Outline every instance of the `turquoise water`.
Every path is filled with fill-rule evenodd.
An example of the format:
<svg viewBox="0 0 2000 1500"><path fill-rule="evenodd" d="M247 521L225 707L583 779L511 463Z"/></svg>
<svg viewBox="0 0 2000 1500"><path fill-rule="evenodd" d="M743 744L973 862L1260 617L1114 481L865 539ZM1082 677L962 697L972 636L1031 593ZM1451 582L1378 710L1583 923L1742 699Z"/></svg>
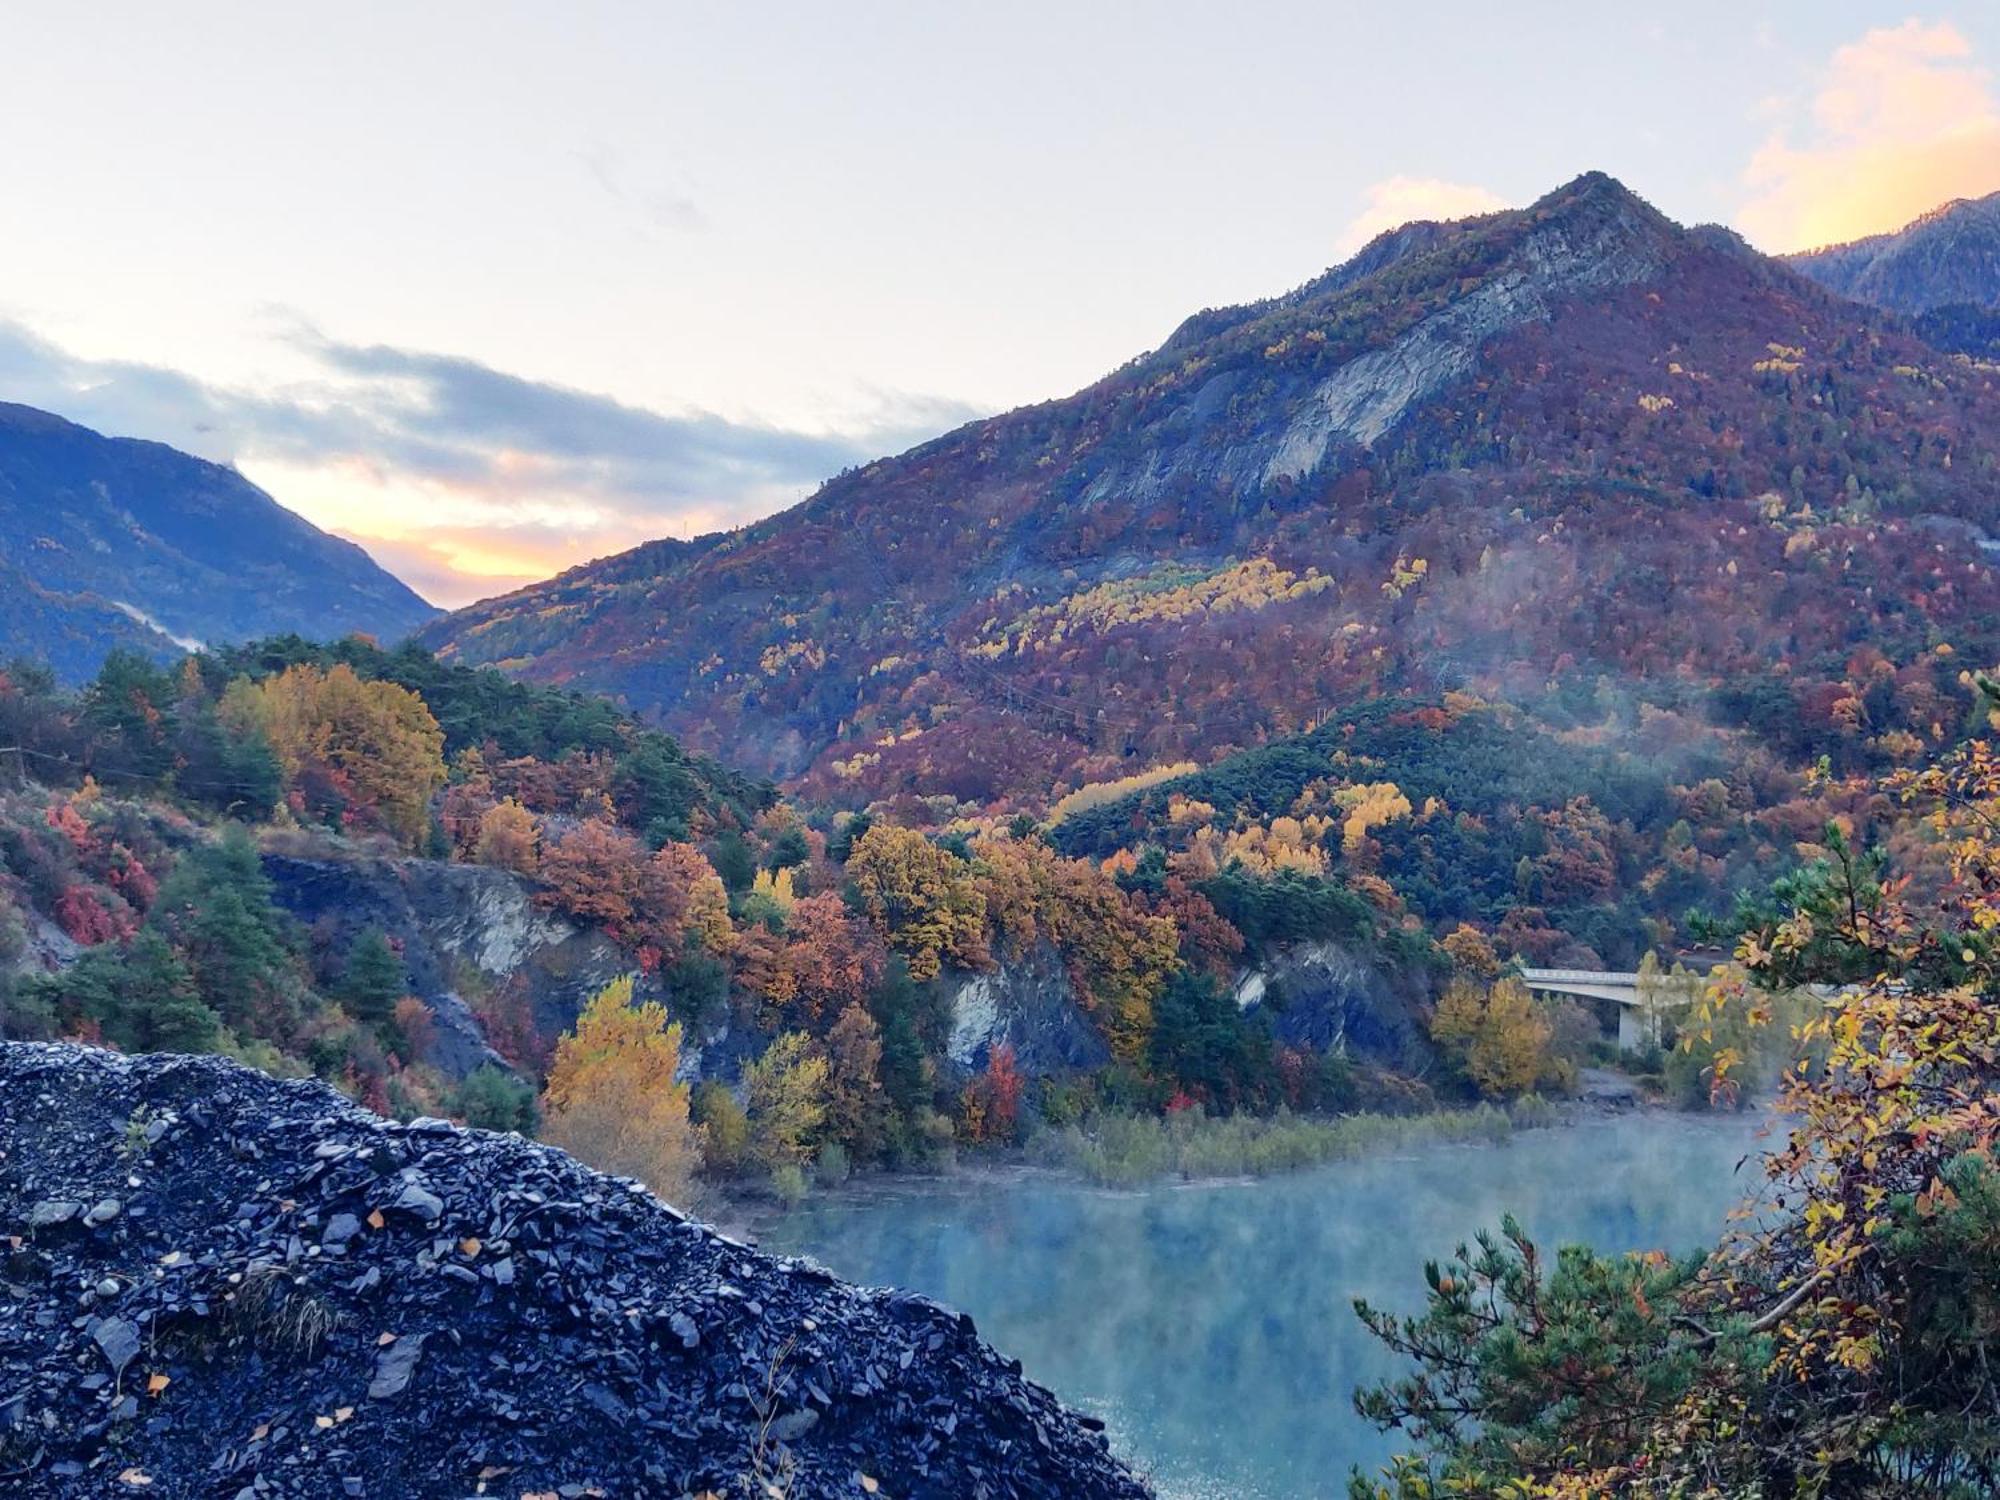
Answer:
<svg viewBox="0 0 2000 1500"><path fill-rule="evenodd" d="M1353 1297L1407 1312L1422 1305L1421 1266L1511 1210L1540 1242L1583 1241L1603 1249L1688 1249L1714 1240L1731 1206L1756 1186L1758 1133L1757 1121L1641 1113L1522 1133L1500 1146L1430 1146L1253 1182L1106 1191L1035 1173L914 1181L827 1195L762 1230L764 1248L814 1257L848 1279L912 1289L974 1314L983 1336L1076 1407L1105 1419L1116 1448L1173 1500L1286 1500L1343 1495L1351 1465L1377 1466L1396 1445L1353 1415L1352 1388L1397 1372L1350 1311Z"/></svg>

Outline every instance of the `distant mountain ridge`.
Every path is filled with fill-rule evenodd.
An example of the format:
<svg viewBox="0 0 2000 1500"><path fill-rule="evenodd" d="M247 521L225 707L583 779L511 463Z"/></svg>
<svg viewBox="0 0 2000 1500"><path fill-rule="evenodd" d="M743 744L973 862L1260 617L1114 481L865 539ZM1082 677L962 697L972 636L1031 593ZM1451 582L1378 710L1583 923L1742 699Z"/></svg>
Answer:
<svg viewBox="0 0 2000 1500"><path fill-rule="evenodd" d="M288 631L327 639L357 632L393 642L440 613L351 543L320 531L234 471L154 442L107 437L33 407L0 403L0 629L12 654L44 657L69 681L88 676L110 648L124 647L163 657L197 643L235 642Z"/></svg>
<svg viewBox="0 0 2000 1500"><path fill-rule="evenodd" d="M1785 672L1800 693L1863 643L1901 664L1938 642L2000 654L2000 591L1977 540L2000 531L2000 496L1983 455L2000 450L2000 395L1985 377L1722 230L1680 228L1612 178L1591 172L1522 210L1390 231L1344 265L1266 302L1196 313L1161 345L1076 395L1000 415L839 477L795 509L728 534L628 554L448 616L419 635L452 658L609 693L694 741L813 793L861 802L897 793L1033 805L1054 789L1222 753L1311 725L1332 706L1386 693L1471 690L1563 719L1609 683L1697 717L1724 683Z"/></svg>
<svg viewBox="0 0 2000 1500"><path fill-rule="evenodd" d="M1913 316L1949 306L1992 307L2000 303L2000 192L1977 199L1957 199L1921 216L1900 230L1785 257L1794 268L1846 297Z"/></svg>

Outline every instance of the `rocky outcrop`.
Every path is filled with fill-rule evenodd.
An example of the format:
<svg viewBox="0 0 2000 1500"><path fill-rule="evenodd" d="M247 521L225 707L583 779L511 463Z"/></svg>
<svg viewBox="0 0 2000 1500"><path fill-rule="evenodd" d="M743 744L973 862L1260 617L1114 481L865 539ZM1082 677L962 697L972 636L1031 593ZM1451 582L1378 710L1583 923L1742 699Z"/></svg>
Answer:
<svg viewBox="0 0 2000 1500"><path fill-rule="evenodd" d="M1110 1454L1096 1423L1072 1413L978 1339L970 1319L915 1296L849 1287L812 1263L771 1258L688 1220L631 1182L604 1178L551 1148L431 1121L391 1126L316 1083L274 1080L218 1058L123 1057L74 1045L0 1045L0 1246L0 1491L27 1500L105 1496L455 1500L470 1495L895 1497L1142 1497L1148 1492Z"/></svg>
<svg viewBox="0 0 2000 1500"><path fill-rule="evenodd" d="M304 924L322 949L341 955L364 930L381 930L400 950L411 992L430 1006L438 1038L430 1061L455 1078L495 1060L473 1001L502 995L520 1007L538 1035L552 1039L567 1029L591 994L635 965L602 931L578 926L535 902L533 887L508 872L485 866L416 860L302 858L268 853L263 862L278 904Z"/></svg>
<svg viewBox="0 0 2000 1500"><path fill-rule="evenodd" d="M1342 1051L1394 1068L1418 1067L1428 1058L1428 1044L1412 1006L1427 990L1423 976L1401 972L1375 956L1328 942L1309 942L1274 951L1239 973L1233 984L1238 1006L1263 1012L1277 1040L1317 1052ZM946 1049L949 1062L967 1073L983 1068L994 1045L1011 1045L1020 1070L1032 1077L1097 1069L1111 1060L1104 1038L1083 1010L1059 956L1044 947L989 972L957 975L946 981L951 1027Z"/></svg>
<svg viewBox="0 0 2000 1500"><path fill-rule="evenodd" d="M582 1005L605 983L636 968L634 959L598 929L580 926L538 904L532 884L497 868L419 860L307 858L269 853L264 858L277 902L305 925L317 946L339 955L365 930L380 929L400 948L411 989L431 1009L437 1027L431 1063L459 1078L485 1063L500 1063L482 1016L499 996L515 1007L545 1044L571 1028ZM1318 1051L1338 1049L1399 1069L1421 1063L1427 1046L1410 1008L1424 981L1387 965L1377 956L1321 941L1274 951L1237 976L1238 1004L1263 1010L1279 1040ZM1111 1061L1106 1039L1083 1008L1059 954L1045 944L990 971L948 974L940 982L950 1023L944 1059L966 1074L983 1069L994 1045L1010 1045L1020 1070L1032 1077L1091 1071ZM764 1042L719 1018L686 1036L682 1076L733 1081ZM642 996L665 999L655 978L640 976Z"/></svg>
<svg viewBox="0 0 2000 1500"><path fill-rule="evenodd" d="M952 1026L945 1050L950 1063L968 1072L983 1069L994 1045L1011 1045L1018 1065L1029 1077L1087 1070L1109 1063L1110 1053L1103 1037L1082 1010L1060 956L1044 944L1020 959L988 972L957 976L949 982L948 1003Z"/></svg>
<svg viewBox="0 0 2000 1500"><path fill-rule="evenodd" d="M1418 977L1397 972L1378 960L1333 942L1307 942L1276 952L1238 976L1234 994L1241 1009L1261 1011L1269 1018L1273 1035L1285 1043L1319 1052L1340 1051L1402 1069L1421 1064L1429 1046L1412 1008L1412 999L1423 989Z"/></svg>

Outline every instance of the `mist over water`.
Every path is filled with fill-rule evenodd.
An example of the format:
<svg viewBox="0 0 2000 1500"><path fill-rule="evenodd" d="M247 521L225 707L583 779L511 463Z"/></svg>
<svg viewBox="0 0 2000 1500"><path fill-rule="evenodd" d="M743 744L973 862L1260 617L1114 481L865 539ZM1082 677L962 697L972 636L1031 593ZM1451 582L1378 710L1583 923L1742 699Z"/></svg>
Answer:
<svg viewBox="0 0 2000 1500"><path fill-rule="evenodd" d="M1398 1446L1353 1415L1351 1390L1397 1372L1398 1364L1365 1333L1350 1309L1355 1296L1404 1313L1422 1305L1422 1265L1512 1211L1544 1247L1577 1240L1606 1250L1695 1248L1716 1238L1731 1207L1758 1186L1761 1121L1647 1112L1522 1133L1500 1146L1428 1146L1260 1181L1109 1191L1030 1172L873 1186L823 1197L763 1229L764 1248L813 1256L847 1279L913 1289L974 1314L983 1336L1074 1406L1106 1419L1115 1447L1173 1500L1288 1500L1343 1495L1350 1466L1375 1467Z"/></svg>

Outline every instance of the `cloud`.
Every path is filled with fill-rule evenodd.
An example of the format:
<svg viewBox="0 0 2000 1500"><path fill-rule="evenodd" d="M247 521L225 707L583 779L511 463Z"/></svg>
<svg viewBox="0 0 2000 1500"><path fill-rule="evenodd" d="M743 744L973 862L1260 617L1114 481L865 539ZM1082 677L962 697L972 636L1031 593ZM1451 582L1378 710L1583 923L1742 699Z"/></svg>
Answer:
<svg viewBox="0 0 2000 1500"><path fill-rule="evenodd" d="M1367 207L1349 223L1337 242L1337 253L1346 256L1358 250L1379 234L1415 220L1451 220L1497 211L1510 206L1501 197L1482 187L1433 179L1398 175L1378 182L1367 189Z"/></svg>
<svg viewBox="0 0 2000 1500"><path fill-rule="evenodd" d="M80 358L18 325L0 322L0 397L39 406L109 433L153 438L235 467L315 523L355 540L437 603L460 604L663 535L689 536L742 524L798 500L830 475L968 420L977 413L958 402L868 390L862 414L844 431L807 432L694 411L668 414L603 395L515 376L465 358L386 346L347 344L302 327L286 335L311 374L281 387L252 390L218 387L167 367Z"/></svg>
<svg viewBox="0 0 2000 1500"><path fill-rule="evenodd" d="M1774 252L1798 250L1895 230L1946 200L2000 190L2000 108L1988 70L1978 63L1968 40L1954 25L1910 20L1896 27L1879 28L1838 49L1819 73L1806 108L1794 105L1753 156L1744 174L1745 199L1737 223L1749 239Z"/></svg>
<svg viewBox="0 0 2000 1500"><path fill-rule="evenodd" d="M673 186L635 190L628 185L623 156L610 146L599 143L572 152L599 189L636 217L638 224L647 229L683 233L699 232L708 229L708 218L691 194Z"/></svg>

